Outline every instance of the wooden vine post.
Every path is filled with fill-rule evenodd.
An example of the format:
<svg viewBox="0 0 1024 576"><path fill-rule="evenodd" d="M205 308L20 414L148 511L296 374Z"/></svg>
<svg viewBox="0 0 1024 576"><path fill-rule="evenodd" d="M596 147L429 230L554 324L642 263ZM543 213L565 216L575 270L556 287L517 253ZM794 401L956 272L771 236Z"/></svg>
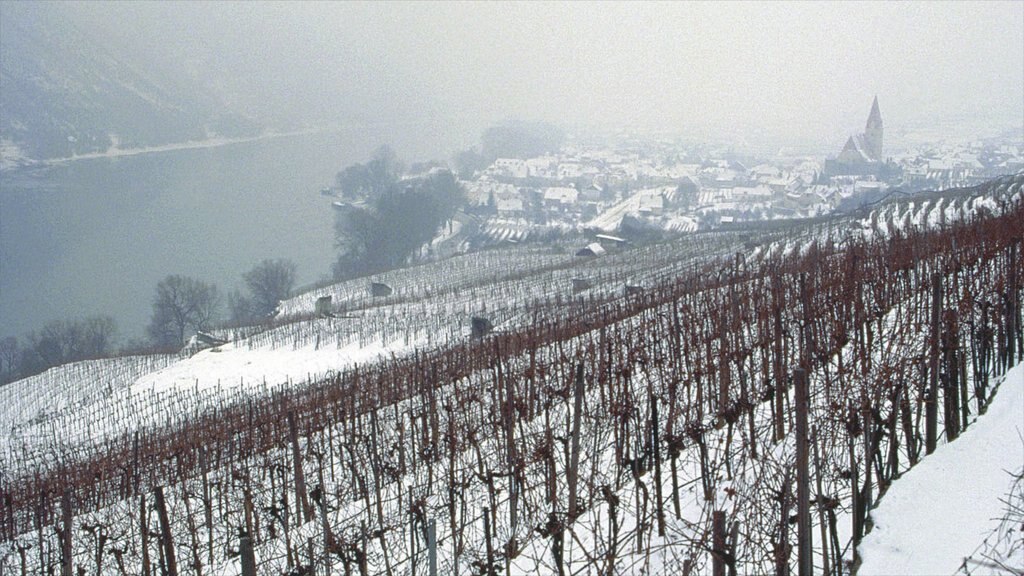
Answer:
<svg viewBox="0 0 1024 576"><path fill-rule="evenodd" d="M431 519L427 527L428 564L428 572L429 576L437 576L437 553L436 530L436 519Z"/></svg>
<svg viewBox="0 0 1024 576"><path fill-rule="evenodd" d="M483 507L483 517L484 533L486 552L487 565L485 574L491 573L494 562L494 553L492 544L490 514L490 509L487 507Z"/></svg>
<svg viewBox="0 0 1024 576"><path fill-rule="evenodd" d="M958 383L959 368L955 327L956 318L954 312L950 311L947 315L946 329L944 331L942 351L944 368L942 375L944 400L944 422L947 441L952 441L959 437L960 429L959 382Z"/></svg>
<svg viewBox="0 0 1024 576"><path fill-rule="evenodd" d="M791 502L791 478L790 471L786 470L782 486L781 502L780 527L778 536L778 540L774 545L774 556L776 571L776 576L789 576L789 559L791 552L791 546L789 542L789 518Z"/></svg>
<svg viewBox="0 0 1024 576"><path fill-rule="evenodd" d="M1016 352L1019 344L1022 349L1020 352L1024 353L1024 342L1020 342L1019 334L1021 329L1017 325L1019 313L1017 265L1016 264L1019 240L1015 240L1010 246L1007 256L1007 270L1009 275L1005 306L1005 353L1004 370L1008 370L1015 362L1018 356Z"/></svg>
<svg viewBox="0 0 1024 576"><path fill-rule="evenodd" d="M574 404L571 441L571 453L567 479L568 487L568 521L572 522L578 514L577 501L579 452L579 440L584 389L583 366L581 362L576 368L574 391Z"/></svg>
<svg viewBox="0 0 1024 576"><path fill-rule="evenodd" d="M171 529L162 485L155 488L155 500L161 532L161 549L164 554L167 572L168 576L177 576L177 569Z"/></svg>
<svg viewBox="0 0 1024 576"><path fill-rule="evenodd" d="M665 516L663 506L661 463L660 448L659 427L658 408L657 397L652 393L650 399L652 425L651 426L651 437L655 471L654 484L655 482L656 515L658 530L658 534L661 538L665 536Z"/></svg>
<svg viewBox="0 0 1024 576"><path fill-rule="evenodd" d="M289 411L287 416L290 442L292 450L295 483L296 499L299 505L302 523L306 523L311 519L312 513L312 509L307 496L304 474L302 466L302 459L299 447L298 440L297 426L294 411Z"/></svg>
<svg viewBox="0 0 1024 576"><path fill-rule="evenodd" d="M204 447L200 452L200 463L202 474L203 506L204 510L204 516L207 528L207 540L208 564L213 565L214 561L214 552L213 519L212 500L209 481L208 477L209 467L207 459L207 449Z"/></svg>
<svg viewBox="0 0 1024 576"><path fill-rule="evenodd" d="M775 418L774 437L775 442L781 442L785 436L785 396L786 388L782 368L782 347L783 339L781 309L777 304L773 311L774 336L773 340L774 388L774 414Z"/></svg>
<svg viewBox="0 0 1024 576"><path fill-rule="evenodd" d="M795 388L796 418L795 426L796 442L798 533L798 576L809 576L813 574L812 552L813 548L810 511L809 466L809 439L808 428L809 394L806 372L801 367L793 370L793 380Z"/></svg>
<svg viewBox="0 0 1024 576"><path fill-rule="evenodd" d="M936 447L937 432L939 352L940 338L939 332L941 319L942 295L941 277L937 272L932 274L932 308L929 343L930 349L928 377L928 392L926 400L926 427L925 432L926 454L932 454Z"/></svg>
<svg viewBox="0 0 1024 576"><path fill-rule="evenodd" d="M726 529L725 512L720 510L712 511L712 570L713 576L726 576L726 556L727 552L726 537Z"/></svg>
<svg viewBox="0 0 1024 576"><path fill-rule="evenodd" d="M142 576L150 576L151 572L151 562L149 552L149 530L145 497L144 493L139 492L139 511L140 533L140 542L142 558Z"/></svg>
<svg viewBox="0 0 1024 576"><path fill-rule="evenodd" d="M242 576L256 576L256 566L253 545L251 537L246 534L240 537L239 548Z"/></svg>
<svg viewBox="0 0 1024 576"><path fill-rule="evenodd" d="M65 487L61 498L62 516L61 547L61 560L62 576L72 576L72 529L71 492L70 488Z"/></svg>

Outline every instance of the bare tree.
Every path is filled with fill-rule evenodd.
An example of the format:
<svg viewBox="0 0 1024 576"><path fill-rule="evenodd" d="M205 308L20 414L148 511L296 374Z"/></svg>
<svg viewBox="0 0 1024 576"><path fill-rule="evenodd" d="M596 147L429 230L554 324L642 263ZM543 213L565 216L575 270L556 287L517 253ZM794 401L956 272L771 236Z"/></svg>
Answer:
<svg viewBox="0 0 1024 576"><path fill-rule="evenodd" d="M38 373L51 367L71 362L102 357L112 353L116 337L116 327L113 319L108 316L96 316L78 320L58 320L48 323L37 333L32 333L26 336L24 349L19 353L15 349L13 359L1 360L5 363L10 362L7 367L8 373L15 367L13 362L17 362L17 372L23 377Z"/></svg>
<svg viewBox="0 0 1024 576"><path fill-rule="evenodd" d="M14 379L17 366L16 366L20 353L20 349L17 338L13 336L0 339L0 382L6 382Z"/></svg>
<svg viewBox="0 0 1024 576"><path fill-rule="evenodd" d="M178 346L184 343L186 330L202 330L207 329L215 316L220 302L219 294L216 286L193 278L179 275L169 275L157 284L155 297L153 303L153 316L147 330L150 337L159 346Z"/></svg>
<svg viewBox="0 0 1024 576"><path fill-rule="evenodd" d="M116 324L111 316L97 316L84 319L80 324L80 350L84 358L96 358L105 356L112 353L117 333Z"/></svg>
<svg viewBox="0 0 1024 576"><path fill-rule="evenodd" d="M229 321L233 326L240 326L250 323L254 318L252 302L250 298L239 290L236 289L227 294L227 309Z"/></svg>
<svg viewBox="0 0 1024 576"><path fill-rule="evenodd" d="M272 314L277 307L279 302L289 296L295 281L296 271L296 265L292 261L285 259L265 259L253 268L243 276L251 295L249 302L252 314L257 318L264 318Z"/></svg>

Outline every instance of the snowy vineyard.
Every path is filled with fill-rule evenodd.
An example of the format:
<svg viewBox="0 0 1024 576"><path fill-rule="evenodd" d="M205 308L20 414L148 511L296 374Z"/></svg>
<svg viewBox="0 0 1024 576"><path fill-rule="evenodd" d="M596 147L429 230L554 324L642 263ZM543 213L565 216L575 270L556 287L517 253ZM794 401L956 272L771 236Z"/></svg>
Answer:
<svg viewBox="0 0 1024 576"><path fill-rule="evenodd" d="M809 223L786 231L710 235L637 249L584 263L527 248L495 251L392 273L382 280L410 288L378 301L353 282L328 288L340 315L356 316L356 322L312 318L315 292L284 304L285 323L246 334L214 354L228 375L260 356L293 353L300 363L255 386L176 377L166 358L124 366L109 360L110 375L79 371L81 380L107 379L107 393L85 392L59 410L9 409L9 446L3 455L0 566L1 574L241 574L251 544L256 574L465 574L783 574L807 562L820 574L851 574L876 501L906 471L969 428L999 395L1004 374L1024 357L1021 315L1024 215L1020 176L954 195L883 206L860 220ZM448 317L485 311L499 319L499 331L473 340ZM32 384L60 399L77 385L74 373L57 368ZM593 292L574 294L565 287L582 274L602 280ZM340 351L333 364L303 372L303 363ZM624 293L626 282L644 287Z"/></svg>

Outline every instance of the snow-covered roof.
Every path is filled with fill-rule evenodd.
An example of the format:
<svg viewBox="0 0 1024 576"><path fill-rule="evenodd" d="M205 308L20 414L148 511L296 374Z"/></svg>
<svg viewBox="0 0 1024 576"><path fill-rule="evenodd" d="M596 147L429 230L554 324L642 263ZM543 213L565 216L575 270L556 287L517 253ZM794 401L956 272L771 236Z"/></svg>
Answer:
<svg viewBox="0 0 1024 576"><path fill-rule="evenodd" d="M496 209L500 212L506 212L523 211L524 209L523 200L518 197L499 197L496 201Z"/></svg>
<svg viewBox="0 0 1024 576"><path fill-rule="evenodd" d="M761 164L751 169L751 173L756 176L771 177L777 177L781 175L781 171L777 167L767 164Z"/></svg>
<svg viewBox="0 0 1024 576"><path fill-rule="evenodd" d="M577 256L600 256L606 254L606 251L602 245L598 242L594 242L587 245L576 253Z"/></svg>
<svg viewBox="0 0 1024 576"><path fill-rule="evenodd" d="M865 162L870 161L870 157L866 152L862 134L850 136L842 151L840 152L839 159L847 162L856 160Z"/></svg>
<svg viewBox="0 0 1024 576"><path fill-rule="evenodd" d="M755 187L736 187L732 189L733 195L739 197L769 197L773 194L772 190L764 186L757 186Z"/></svg>
<svg viewBox="0 0 1024 576"><path fill-rule="evenodd" d="M659 194L645 195L640 197L639 206L639 210L646 210L663 209L665 204L663 196Z"/></svg>
<svg viewBox="0 0 1024 576"><path fill-rule="evenodd" d="M573 204L577 202L579 193L575 188L563 187L551 187L544 189L544 195L543 197L545 201L557 201L563 204Z"/></svg>

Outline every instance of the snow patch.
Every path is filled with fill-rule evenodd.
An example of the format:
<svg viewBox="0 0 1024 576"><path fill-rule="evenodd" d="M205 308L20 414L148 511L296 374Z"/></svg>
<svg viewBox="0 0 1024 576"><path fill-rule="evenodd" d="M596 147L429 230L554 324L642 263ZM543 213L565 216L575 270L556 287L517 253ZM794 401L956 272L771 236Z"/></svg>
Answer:
<svg viewBox="0 0 1024 576"><path fill-rule="evenodd" d="M860 576L888 575L954 574L990 532L995 529L1006 508L1001 499L1011 491L1014 473L1019 473L1024 465L1024 445L1022 439L1024 424L1024 364L1020 364L1008 373L986 414L977 419L956 441L942 445L892 485L871 515L875 527L863 540L860 549L863 562L858 572Z"/></svg>

